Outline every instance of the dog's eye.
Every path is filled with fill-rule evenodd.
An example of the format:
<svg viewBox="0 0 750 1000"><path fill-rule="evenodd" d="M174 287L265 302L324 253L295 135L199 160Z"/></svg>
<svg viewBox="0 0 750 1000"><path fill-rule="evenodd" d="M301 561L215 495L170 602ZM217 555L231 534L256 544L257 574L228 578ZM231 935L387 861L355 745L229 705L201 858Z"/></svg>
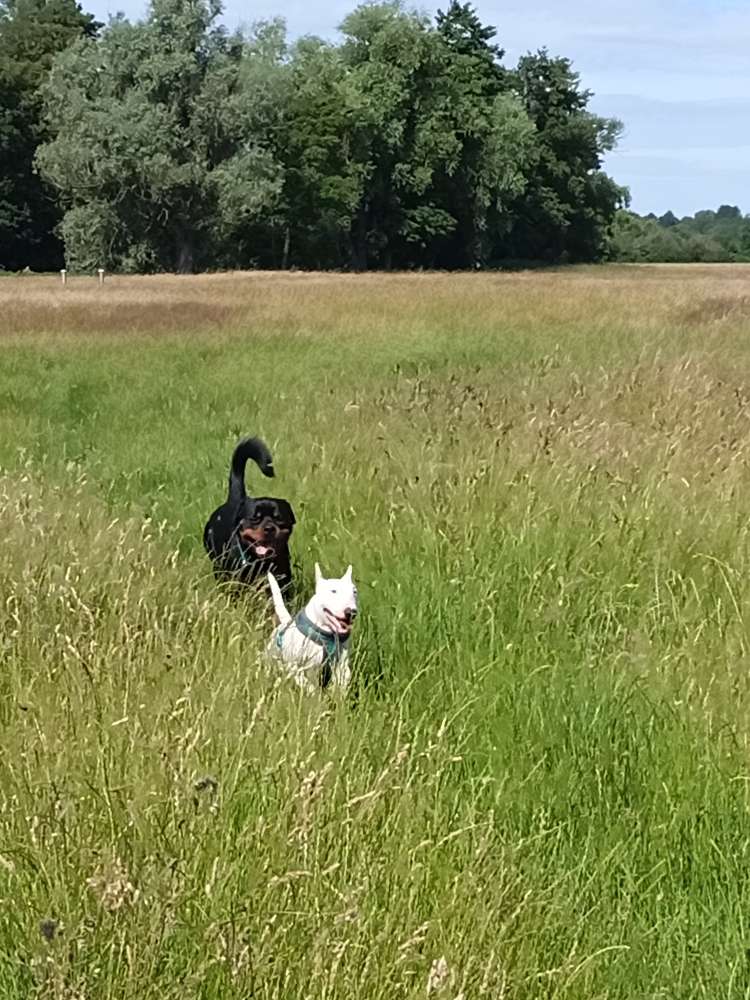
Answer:
<svg viewBox="0 0 750 1000"><path fill-rule="evenodd" d="M337 592L336 588L332 588L331 591L332 594L336 594Z"/></svg>

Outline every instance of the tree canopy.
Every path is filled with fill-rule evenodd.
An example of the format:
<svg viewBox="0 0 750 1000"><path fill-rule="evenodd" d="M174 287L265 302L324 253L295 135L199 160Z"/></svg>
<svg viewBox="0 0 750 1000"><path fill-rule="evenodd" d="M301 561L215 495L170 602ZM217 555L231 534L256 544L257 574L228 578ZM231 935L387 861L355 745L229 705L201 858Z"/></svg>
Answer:
<svg viewBox="0 0 750 1000"><path fill-rule="evenodd" d="M148 271L262 266L340 268L478 267L509 259L553 262L601 259L608 250L611 225L628 194L602 171L602 157L616 142L620 124L588 111L589 96L568 60L541 52L525 55L514 69L505 66L495 27L483 24L470 4L453 0L433 21L393 0L359 6L344 19L337 44L309 36L289 45L280 19L258 24L249 33L229 33L219 22L220 0L152 0L144 19L133 23L119 16L102 29L71 0L0 0L0 157L24 168L18 177L10 168L0 174L0 267L56 266L61 236L68 268Z"/></svg>
<svg viewBox="0 0 750 1000"><path fill-rule="evenodd" d="M38 175L34 165L35 150L48 138L43 122L42 84L47 78L55 56L80 37L94 37L100 26L73 0L0 0L0 266L15 269L25 266L43 267L56 266L62 260L62 247L55 230L60 218L60 210L53 193Z"/></svg>

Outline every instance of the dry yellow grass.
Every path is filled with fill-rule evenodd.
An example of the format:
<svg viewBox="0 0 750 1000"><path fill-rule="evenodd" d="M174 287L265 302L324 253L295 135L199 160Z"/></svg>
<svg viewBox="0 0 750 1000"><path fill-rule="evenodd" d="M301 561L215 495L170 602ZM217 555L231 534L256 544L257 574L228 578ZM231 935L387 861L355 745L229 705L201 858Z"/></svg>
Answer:
<svg viewBox="0 0 750 1000"><path fill-rule="evenodd" d="M27 276L0 280L0 309L5 335L39 333L68 334L177 333L234 329L241 336L251 336L253 332L357 337L381 330L423 328L433 321L454 323L458 330L517 325L524 329L570 328L577 323L596 327L613 321L634 331L684 325L711 333L717 323L733 326L750 320L750 265L657 265L570 269L565 271L477 274L377 274L359 275L293 272L253 272L195 276L109 277L100 288L96 277L73 277L64 288L57 276Z"/></svg>

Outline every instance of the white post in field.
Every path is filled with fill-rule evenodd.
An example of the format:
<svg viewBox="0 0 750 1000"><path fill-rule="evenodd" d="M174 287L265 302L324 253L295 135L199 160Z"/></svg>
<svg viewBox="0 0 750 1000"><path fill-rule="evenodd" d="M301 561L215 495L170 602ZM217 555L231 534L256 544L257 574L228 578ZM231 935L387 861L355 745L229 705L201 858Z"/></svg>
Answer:
<svg viewBox="0 0 750 1000"><path fill-rule="evenodd" d="M104 281L104 271L103 267L98 269L99 283L101 285L103 285Z"/></svg>
<svg viewBox="0 0 750 1000"><path fill-rule="evenodd" d="M65 269L61 269L60 273L61 275L61 279L62 285L66 285L67 270Z"/></svg>

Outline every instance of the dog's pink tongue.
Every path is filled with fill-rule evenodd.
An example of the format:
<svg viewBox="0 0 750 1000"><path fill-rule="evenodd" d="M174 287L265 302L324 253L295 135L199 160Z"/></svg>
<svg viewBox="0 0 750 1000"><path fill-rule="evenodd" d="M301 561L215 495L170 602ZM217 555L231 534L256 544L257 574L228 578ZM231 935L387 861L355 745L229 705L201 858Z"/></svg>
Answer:
<svg viewBox="0 0 750 1000"><path fill-rule="evenodd" d="M335 632L339 635L349 635L350 627L347 623L339 619L335 616L331 616L331 623Z"/></svg>
<svg viewBox="0 0 750 1000"><path fill-rule="evenodd" d="M256 545L255 550L256 554L262 557L268 555L271 551L269 547L261 545Z"/></svg>

